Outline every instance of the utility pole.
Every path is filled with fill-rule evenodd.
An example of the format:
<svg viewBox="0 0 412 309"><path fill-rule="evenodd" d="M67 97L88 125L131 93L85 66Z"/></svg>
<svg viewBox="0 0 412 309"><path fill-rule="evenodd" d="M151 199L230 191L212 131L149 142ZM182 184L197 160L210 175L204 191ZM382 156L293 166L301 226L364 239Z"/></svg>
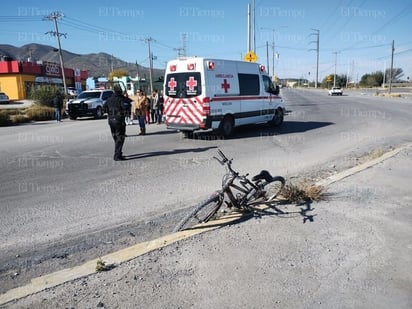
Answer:
<svg viewBox="0 0 412 309"><path fill-rule="evenodd" d="M389 87L389 94L391 94L392 86L393 69L394 49L395 51L394 44L394 40L392 41L392 45L391 62L390 74Z"/></svg>
<svg viewBox="0 0 412 309"><path fill-rule="evenodd" d="M269 68L269 49L268 44L269 44L267 40L266 42L266 46L267 66L268 75L270 75Z"/></svg>
<svg viewBox="0 0 412 309"><path fill-rule="evenodd" d="M273 81L275 74L274 68L275 64L275 31L273 28L273 32L272 49L272 77L273 75L272 79Z"/></svg>
<svg viewBox="0 0 412 309"><path fill-rule="evenodd" d="M310 35L315 35L317 36L316 45L317 58L316 71L315 88L319 87L318 86L318 80L319 62L319 44L320 30L316 29L310 29L317 32ZM314 43L314 41L313 41L310 43ZM310 50L315 50L313 49L312 49Z"/></svg>
<svg viewBox="0 0 412 309"><path fill-rule="evenodd" d="M340 52L333 52L335 55L335 62L334 77L334 83L333 87L337 86L336 85L336 75L337 59L337 54Z"/></svg>
<svg viewBox="0 0 412 309"><path fill-rule="evenodd" d="M178 48L174 48L174 50L178 52L178 57L186 56L186 33L182 33L181 39L182 43L182 46Z"/></svg>
<svg viewBox="0 0 412 309"><path fill-rule="evenodd" d="M50 31L45 34L47 34L48 33L52 35L57 37L58 46L60 62L61 67L63 84L64 90L64 94L66 97L67 93L67 88L66 81L65 77L64 64L61 46L60 40L60 36L62 36L66 37L68 35L65 33L59 33L57 21L57 20L65 16L62 13L58 12L54 12L44 18L46 20L54 21L55 31Z"/></svg>
<svg viewBox="0 0 412 309"><path fill-rule="evenodd" d="M255 1L256 0L253 0L252 4L253 6L253 51L256 55L256 13L255 6L256 8Z"/></svg>
<svg viewBox="0 0 412 309"><path fill-rule="evenodd" d="M247 18L247 50L248 52L251 51L251 16L250 7L250 3L248 3Z"/></svg>
<svg viewBox="0 0 412 309"><path fill-rule="evenodd" d="M144 42L148 44L149 60L149 71L150 89L151 94L153 91L153 56L151 50L151 42L155 40L151 37L148 37L144 39Z"/></svg>

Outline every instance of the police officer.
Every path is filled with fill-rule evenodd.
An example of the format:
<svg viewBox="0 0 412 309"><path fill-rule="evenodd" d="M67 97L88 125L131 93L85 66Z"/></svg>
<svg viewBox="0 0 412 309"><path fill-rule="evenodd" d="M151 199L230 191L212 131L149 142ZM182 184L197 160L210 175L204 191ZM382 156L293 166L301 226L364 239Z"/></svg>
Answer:
<svg viewBox="0 0 412 309"><path fill-rule="evenodd" d="M105 112L109 113L108 114L108 122L114 142L115 142L114 159L116 161L126 160L122 153L122 149L126 135L126 130L125 117L127 113L131 100L127 97L123 95L123 91L119 85L113 86L114 94L112 97L108 98L104 105Z"/></svg>

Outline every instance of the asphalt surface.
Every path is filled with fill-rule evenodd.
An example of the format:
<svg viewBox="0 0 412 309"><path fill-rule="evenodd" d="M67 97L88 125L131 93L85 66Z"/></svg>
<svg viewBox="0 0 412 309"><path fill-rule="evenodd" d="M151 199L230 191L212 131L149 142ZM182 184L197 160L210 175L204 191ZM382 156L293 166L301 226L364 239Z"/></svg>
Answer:
<svg viewBox="0 0 412 309"><path fill-rule="evenodd" d="M412 308L412 268L411 264L412 248L412 221L410 176L412 171L412 148L410 144L394 156L366 169L331 184L327 188L328 200L304 205L278 205L259 216L251 217L241 221L170 244L118 265L111 270L86 276L9 303L4 308Z"/></svg>
<svg viewBox="0 0 412 309"><path fill-rule="evenodd" d="M176 242L169 242L160 237L169 232L179 217L168 217L173 209L184 210L183 201L188 204L215 189L220 180L222 169L211 157L217 147L224 146L224 151L235 157L236 166L251 173L261 165L285 176L301 175L304 169L311 178L318 173L318 180L358 161L358 154L371 149L386 149L410 142L410 101L403 98L376 98L373 94L355 92L334 99L321 92L301 90L286 90L284 96L292 112L278 134L263 129L238 132L237 139L223 141L182 140L176 133L164 132L156 126L142 145L134 135L127 139L126 152L137 157L121 167L109 164L112 147L105 120L36 124L2 129L2 210L1 254L7 267L0 280L1 294L19 286L24 296L32 293L26 288L30 279L45 290L3 306L13 308L306 308L364 308L411 307L411 243L407 236L411 234L411 196L408 184L411 167L411 149L403 150L393 158L329 186L331 197L328 201L306 205L281 205L259 217L251 218ZM133 251L135 244L149 239L161 244L155 248L146 243L146 253L131 252L136 255L128 262L116 263L110 271L97 274L88 270L59 286L54 287L51 273L62 268L96 262L94 258L126 247ZM114 192L110 183L103 181L108 173L120 179L123 190ZM147 194L159 181L159 175L174 175L160 182L163 196ZM171 195L168 189L176 179L185 180L177 185L178 194ZM123 226L111 223L124 217L130 218L132 225ZM61 185L65 190L42 190L55 183ZM136 184L136 171L145 180L141 187ZM144 215L148 213L160 215L159 221ZM108 225L110 229L93 228L97 225ZM78 233L85 234L82 239L70 236ZM55 239L65 239L63 248ZM258 149L260 155L250 162ZM24 244L31 248L26 255ZM35 277L46 274L42 281ZM135 207L136 194L140 205ZM34 184L26 190L25 183ZM66 272L74 274L74 267Z"/></svg>

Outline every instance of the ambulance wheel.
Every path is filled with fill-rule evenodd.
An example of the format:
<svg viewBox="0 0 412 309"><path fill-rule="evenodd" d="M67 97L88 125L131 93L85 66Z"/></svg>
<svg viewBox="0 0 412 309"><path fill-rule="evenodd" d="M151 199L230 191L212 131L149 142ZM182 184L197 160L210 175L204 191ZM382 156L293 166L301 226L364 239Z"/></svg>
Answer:
<svg viewBox="0 0 412 309"><path fill-rule="evenodd" d="M224 137L228 137L231 135L232 135L234 128L234 121L232 117L230 116L225 116L223 120L221 122L219 128L219 130Z"/></svg>
<svg viewBox="0 0 412 309"><path fill-rule="evenodd" d="M272 120L268 122L269 125L273 127L275 127L279 126L283 123L284 119L284 115L282 109L277 109L274 116L273 116Z"/></svg>

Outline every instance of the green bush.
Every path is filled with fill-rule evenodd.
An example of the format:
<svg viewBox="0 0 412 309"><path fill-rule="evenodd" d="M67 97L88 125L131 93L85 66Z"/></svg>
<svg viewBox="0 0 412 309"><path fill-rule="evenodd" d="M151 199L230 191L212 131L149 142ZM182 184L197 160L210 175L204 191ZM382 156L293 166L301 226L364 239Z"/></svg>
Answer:
<svg viewBox="0 0 412 309"><path fill-rule="evenodd" d="M7 126L11 124L10 115L7 110L1 110L0 113L0 126Z"/></svg>
<svg viewBox="0 0 412 309"><path fill-rule="evenodd" d="M43 106L47 106L52 107L53 105L52 101L57 91L61 91L59 87L51 85L42 85L44 86L39 86L32 89L31 88L30 96L32 100L34 100L35 104Z"/></svg>
<svg viewBox="0 0 412 309"><path fill-rule="evenodd" d="M39 121L52 120L54 119L54 112L55 114L54 108L46 106L33 105L25 110L25 113L29 120Z"/></svg>

